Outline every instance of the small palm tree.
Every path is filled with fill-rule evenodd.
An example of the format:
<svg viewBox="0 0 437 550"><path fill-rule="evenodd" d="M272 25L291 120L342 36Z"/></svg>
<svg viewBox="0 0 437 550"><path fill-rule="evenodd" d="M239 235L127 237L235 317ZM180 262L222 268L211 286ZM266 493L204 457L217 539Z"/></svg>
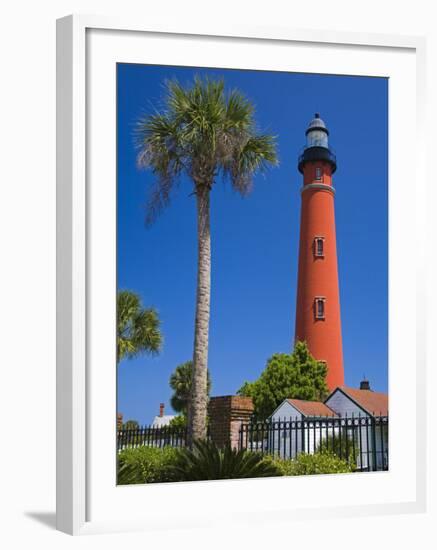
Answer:
<svg viewBox="0 0 437 550"><path fill-rule="evenodd" d="M190 481L268 477L282 475L278 467L270 460L265 460L261 454L248 451L244 449L240 450L232 449L229 445L220 450L212 441L199 440L194 442L192 450L188 448L180 449L174 464L170 468L173 479L180 481Z"/></svg>
<svg viewBox="0 0 437 550"><path fill-rule="evenodd" d="M156 354L160 351L162 344L162 336L160 330L160 322L156 311L152 308L143 308L140 297L133 292L125 290L118 292L117 299L117 363L126 358L132 358L144 353Z"/></svg>
<svg viewBox="0 0 437 550"><path fill-rule="evenodd" d="M174 393L173 394L170 401L172 408L177 412L187 415L191 396L192 384L192 378L193 364L191 360L177 366L175 370L170 377L170 386ZM211 382L209 373L209 369L207 372L207 394L209 395L211 388Z"/></svg>
<svg viewBox="0 0 437 550"><path fill-rule="evenodd" d="M193 363L192 404L189 421L189 441L206 437L207 391L207 369L210 305L211 253L210 224L210 192L219 177L228 179L235 190L244 196L249 192L254 174L277 161L275 141L271 135L257 133L254 118L254 105L238 91L225 92L223 81L203 80L197 77L192 86L185 88L176 81L168 82L163 111L147 116L139 121L137 134L139 150L137 160L139 167L151 169L157 179L149 203L147 221L152 222L163 207L168 205L173 189L183 174L191 180L197 204L198 265Z"/></svg>

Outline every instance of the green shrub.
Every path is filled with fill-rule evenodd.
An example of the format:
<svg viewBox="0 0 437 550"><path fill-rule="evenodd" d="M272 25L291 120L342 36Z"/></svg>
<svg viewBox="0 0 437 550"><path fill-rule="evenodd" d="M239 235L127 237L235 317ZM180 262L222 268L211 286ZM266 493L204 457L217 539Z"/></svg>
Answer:
<svg viewBox="0 0 437 550"><path fill-rule="evenodd" d="M181 481L212 480L268 477L282 475L277 466L272 461L265 461L261 454L244 450L236 450L228 446L220 450L214 443L206 441L196 441L192 450L188 449L179 449L176 460L170 468L174 479Z"/></svg>
<svg viewBox="0 0 437 550"><path fill-rule="evenodd" d="M359 452L359 448L357 440L354 445L354 443L351 436L346 434L344 430L342 432L342 437L339 437L338 434L334 437L330 435L319 442L316 453L330 453L335 455L339 458L347 460L350 463L356 463Z"/></svg>
<svg viewBox="0 0 437 550"><path fill-rule="evenodd" d="M173 428L186 428L188 424L186 415L182 414L180 414L171 419L169 426Z"/></svg>
<svg viewBox="0 0 437 550"><path fill-rule="evenodd" d="M177 450L171 447L155 448L143 446L136 448L122 450L118 456L118 470L117 481L119 485L133 484L156 483L161 482L174 481L170 468L176 459Z"/></svg>
<svg viewBox="0 0 437 550"><path fill-rule="evenodd" d="M300 453L295 459L283 459L244 450L238 451L229 447L218 449L212 442L196 442L192 451L188 448L178 449L167 447L160 448L142 447L124 450L119 454L118 467L118 477L117 481L120 485L183 481L230 479L282 476L290 476L352 472L356 468L331 452L324 451L313 454Z"/></svg>
<svg viewBox="0 0 437 550"><path fill-rule="evenodd" d="M265 461L269 461L276 466L281 473L280 475L289 476L341 473L348 473L354 471L354 466L341 459L333 453L324 451L313 454L299 453L295 459L283 459L270 457L266 457Z"/></svg>

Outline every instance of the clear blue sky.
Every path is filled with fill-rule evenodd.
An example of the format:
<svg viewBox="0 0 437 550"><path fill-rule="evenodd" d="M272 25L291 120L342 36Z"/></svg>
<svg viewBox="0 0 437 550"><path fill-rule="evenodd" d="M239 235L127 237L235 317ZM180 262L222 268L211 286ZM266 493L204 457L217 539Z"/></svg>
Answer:
<svg viewBox="0 0 437 550"><path fill-rule="evenodd" d="M305 129L315 112L320 112L330 131L330 142L337 155L338 169L334 177L336 189L336 216L344 358L346 384L357 387L364 373L375 390L386 391L388 379L387 244L388 240L387 183L387 119L388 83L386 79L256 71L204 69L118 64L118 289L132 289L141 295L144 304L158 309L165 341L163 351L158 357L144 357L120 363L118 375L118 408L125 418L149 424L158 412L159 403L164 402L170 414L170 390L168 380L175 367L192 357L196 273L196 215L191 183L184 178L170 205L151 228L144 224L147 193L153 180L153 173L136 170L133 130L138 117L161 105L164 79L176 77L183 83L189 83L195 74L224 78L227 88L237 87L254 102L259 129L277 135L280 165L255 179L253 192L244 199L219 180L212 191L212 284L209 364L212 380L212 395L234 394L245 380L256 380L273 352L290 352L294 335L299 227L301 176L297 169L297 157L305 141Z"/></svg>

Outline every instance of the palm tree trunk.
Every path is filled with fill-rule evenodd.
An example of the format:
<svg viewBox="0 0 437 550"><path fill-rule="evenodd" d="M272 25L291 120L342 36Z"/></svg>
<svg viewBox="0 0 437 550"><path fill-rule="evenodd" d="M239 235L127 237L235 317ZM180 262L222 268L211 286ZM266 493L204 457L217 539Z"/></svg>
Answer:
<svg viewBox="0 0 437 550"><path fill-rule="evenodd" d="M198 269L196 303L195 330L193 360L192 387L191 401L189 409L189 419L188 442L190 446L195 439L206 439L207 393L207 373L210 303L211 269L210 209L210 190L208 185L198 185L196 195L197 199L198 237Z"/></svg>

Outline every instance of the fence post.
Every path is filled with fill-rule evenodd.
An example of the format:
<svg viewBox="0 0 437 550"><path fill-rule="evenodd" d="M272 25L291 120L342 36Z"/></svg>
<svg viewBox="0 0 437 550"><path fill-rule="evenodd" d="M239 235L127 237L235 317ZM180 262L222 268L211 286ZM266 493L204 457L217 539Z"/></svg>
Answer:
<svg viewBox="0 0 437 550"><path fill-rule="evenodd" d="M371 426L372 432L372 446L373 454L373 471L377 471L378 467L377 466L377 461L376 440L376 419L373 415L372 420Z"/></svg>

